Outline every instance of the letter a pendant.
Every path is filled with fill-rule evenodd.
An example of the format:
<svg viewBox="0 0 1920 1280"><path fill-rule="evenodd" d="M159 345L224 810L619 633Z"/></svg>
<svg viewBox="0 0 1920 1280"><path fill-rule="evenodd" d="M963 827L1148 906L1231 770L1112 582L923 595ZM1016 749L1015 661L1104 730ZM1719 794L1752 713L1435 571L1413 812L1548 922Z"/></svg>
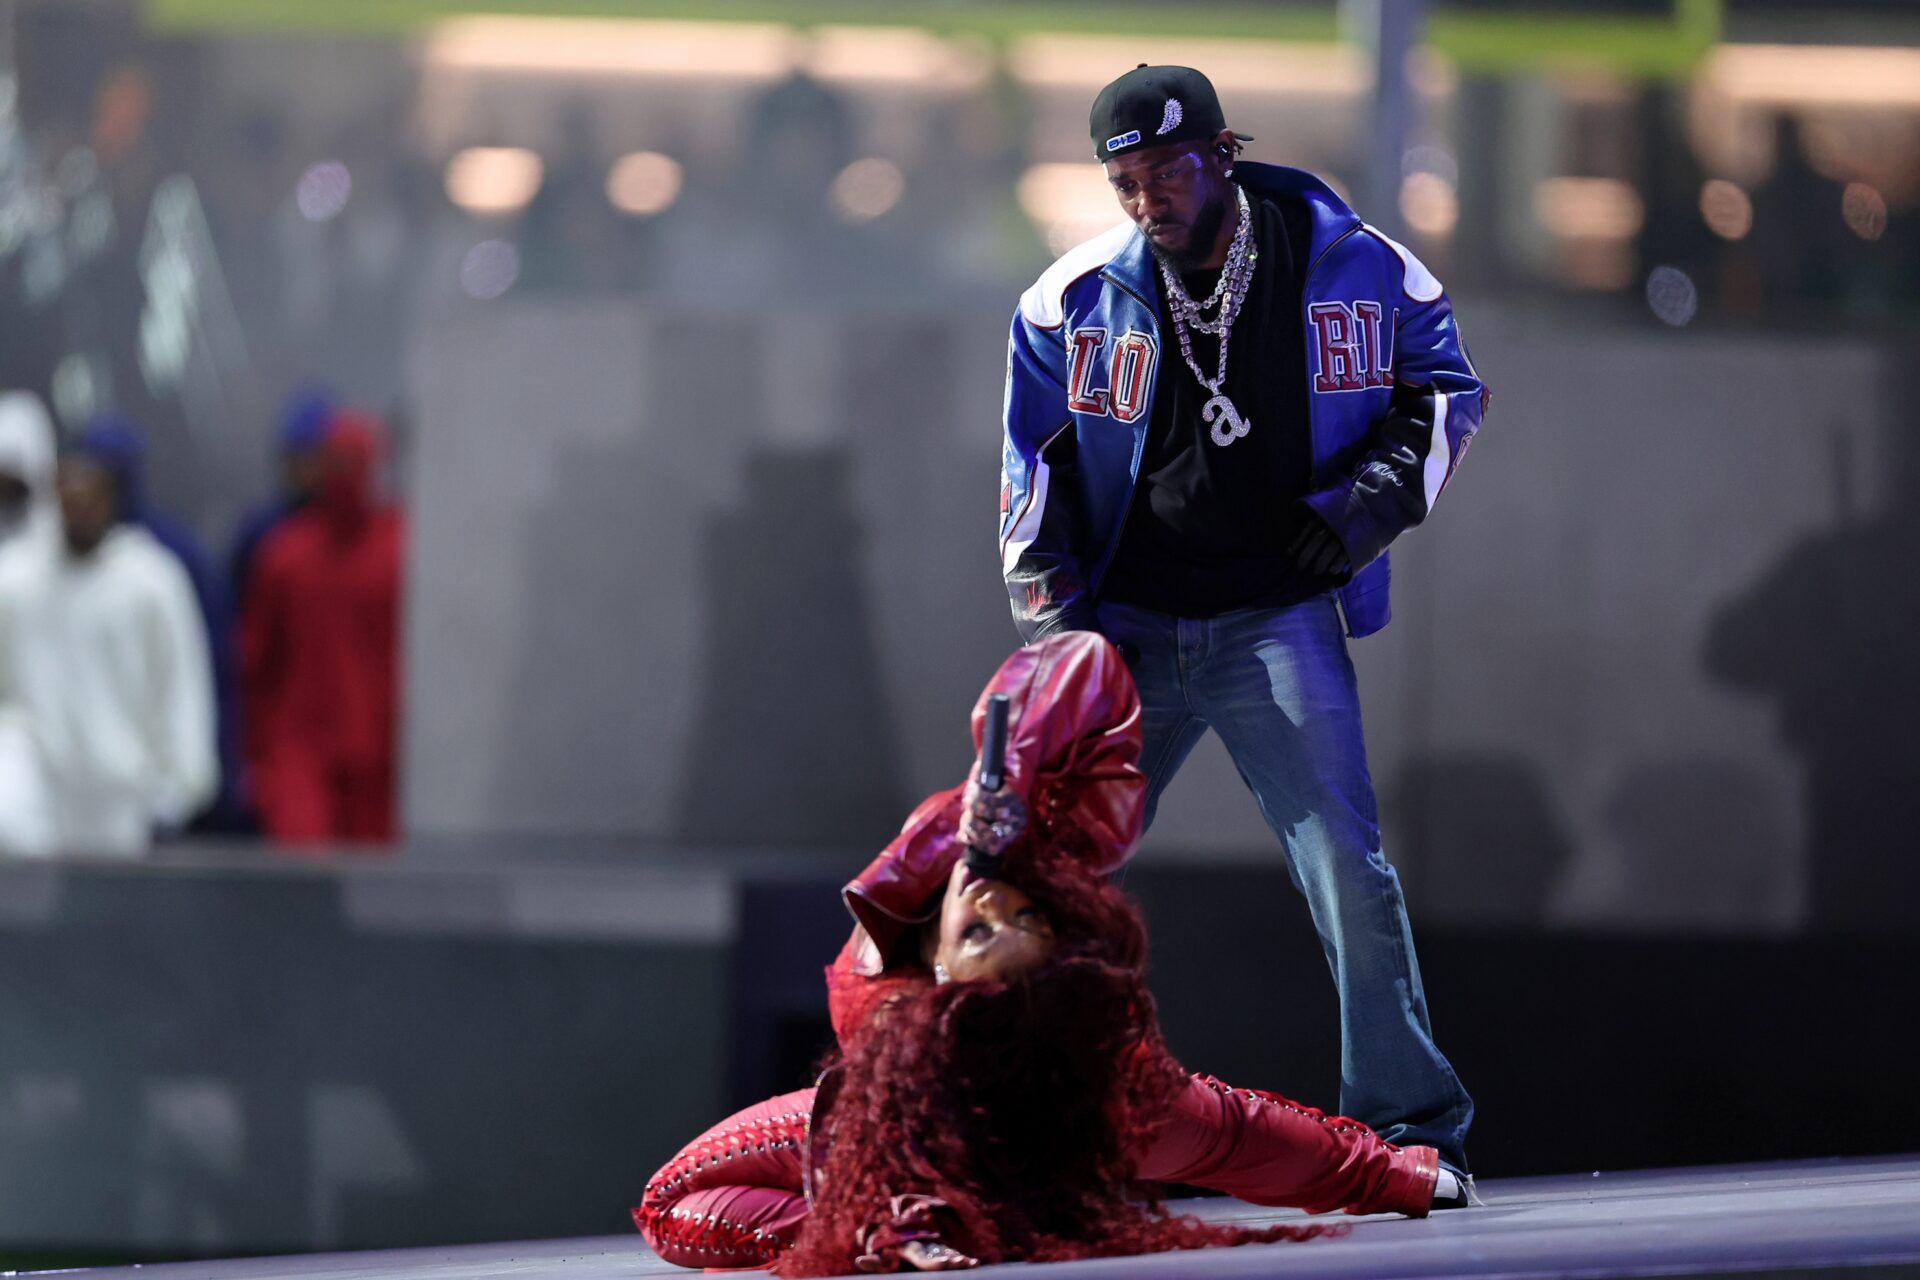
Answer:
<svg viewBox="0 0 1920 1280"><path fill-rule="evenodd" d="M1224 393L1216 393L1203 405L1202 414L1203 421L1211 426L1211 438L1216 445L1224 447L1247 435L1250 429L1250 420L1244 420Z"/></svg>

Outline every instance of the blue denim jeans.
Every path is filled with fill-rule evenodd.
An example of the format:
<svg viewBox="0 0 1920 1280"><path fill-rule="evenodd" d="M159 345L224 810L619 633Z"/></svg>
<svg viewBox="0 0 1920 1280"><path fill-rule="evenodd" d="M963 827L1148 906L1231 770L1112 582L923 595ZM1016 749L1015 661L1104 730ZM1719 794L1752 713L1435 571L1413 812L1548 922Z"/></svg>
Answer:
<svg viewBox="0 0 1920 1280"><path fill-rule="evenodd" d="M1146 820L1150 827L1162 791L1209 727L1217 732L1285 852L1291 879L1308 903L1340 996L1342 1038L1340 1112L1367 1123L1392 1143L1433 1145L1448 1164L1466 1173L1463 1145L1474 1104L1434 1042L1398 876L1382 854L1375 801L1366 759L1356 681L1337 607L1329 593L1292 607L1233 612L1208 619L1179 618L1115 602L1098 606L1099 629L1127 655L1143 702L1144 743L1141 765L1149 780Z"/></svg>

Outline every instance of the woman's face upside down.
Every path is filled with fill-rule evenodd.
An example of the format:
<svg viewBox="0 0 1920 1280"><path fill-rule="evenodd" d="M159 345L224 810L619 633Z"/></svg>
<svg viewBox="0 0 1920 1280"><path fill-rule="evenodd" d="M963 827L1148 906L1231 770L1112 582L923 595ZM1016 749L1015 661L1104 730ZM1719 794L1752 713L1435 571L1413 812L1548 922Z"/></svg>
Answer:
<svg viewBox="0 0 1920 1280"><path fill-rule="evenodd" d="M953 981L1009 980L1034 971L1052 956L1055 944L1052 923L1026 893L1002 880L977 878L962 861L949 878L935 932L929 932L927 961Z"/></svg>

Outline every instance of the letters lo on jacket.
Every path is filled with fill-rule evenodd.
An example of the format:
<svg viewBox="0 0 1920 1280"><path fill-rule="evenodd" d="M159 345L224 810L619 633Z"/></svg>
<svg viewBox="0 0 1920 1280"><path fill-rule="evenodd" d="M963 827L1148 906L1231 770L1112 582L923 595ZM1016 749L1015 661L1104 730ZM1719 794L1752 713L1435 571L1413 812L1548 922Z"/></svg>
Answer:
<svg viewBox="0 0 1920 1280"><path fill-rule="evenodd" d="M1478 429L1490 397L1460 338L1448 298L1438 281L1410 251L1363 222L1326 184L1304 171L1242 162L1235 170L1250 193L1306 202L1313 230L1302 289L1312 466L1311 491L1305 499L1336 533L1356 568L1339 593L1350 636L1377 632L1389 619L1387 546L1400 532L1426 518ZM1162 358L1154 263L1144 236L1126 222L1063 255L1024 293L1012 322L1004 407L1000 525L1002 563L1016 625L1028 642L1060 630L1092 628L1092 601L1118 543L1138 473Z"/></svg>

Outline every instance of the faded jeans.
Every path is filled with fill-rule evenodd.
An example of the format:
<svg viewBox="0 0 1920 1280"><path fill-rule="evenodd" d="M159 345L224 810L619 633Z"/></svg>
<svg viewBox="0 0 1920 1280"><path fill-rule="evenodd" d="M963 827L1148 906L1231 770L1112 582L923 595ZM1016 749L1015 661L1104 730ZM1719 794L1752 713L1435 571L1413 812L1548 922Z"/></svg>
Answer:
<svg viewBox="0 0 1920 1280"><path fill-rule="evenodd" d="M1184 619L1117 602L1099 605L1098 625L1129 661L1143 702L1143 769L1149 781L1145 820L1150 827L1162 791L1209 727L1217 732L1285 852L1290 878L1307 900L1339 993L1342 1044L1339 1112L1368 1124L1393 1144L1435 1146L1447 1164L1465 1173L1464 1141L1474 1104L1435 1044L1398 877L1382 853L1375 801L1366 759L1356 681L1335 599L1329 593L1292 607L1238 611L1207 619Z"/></svg>

